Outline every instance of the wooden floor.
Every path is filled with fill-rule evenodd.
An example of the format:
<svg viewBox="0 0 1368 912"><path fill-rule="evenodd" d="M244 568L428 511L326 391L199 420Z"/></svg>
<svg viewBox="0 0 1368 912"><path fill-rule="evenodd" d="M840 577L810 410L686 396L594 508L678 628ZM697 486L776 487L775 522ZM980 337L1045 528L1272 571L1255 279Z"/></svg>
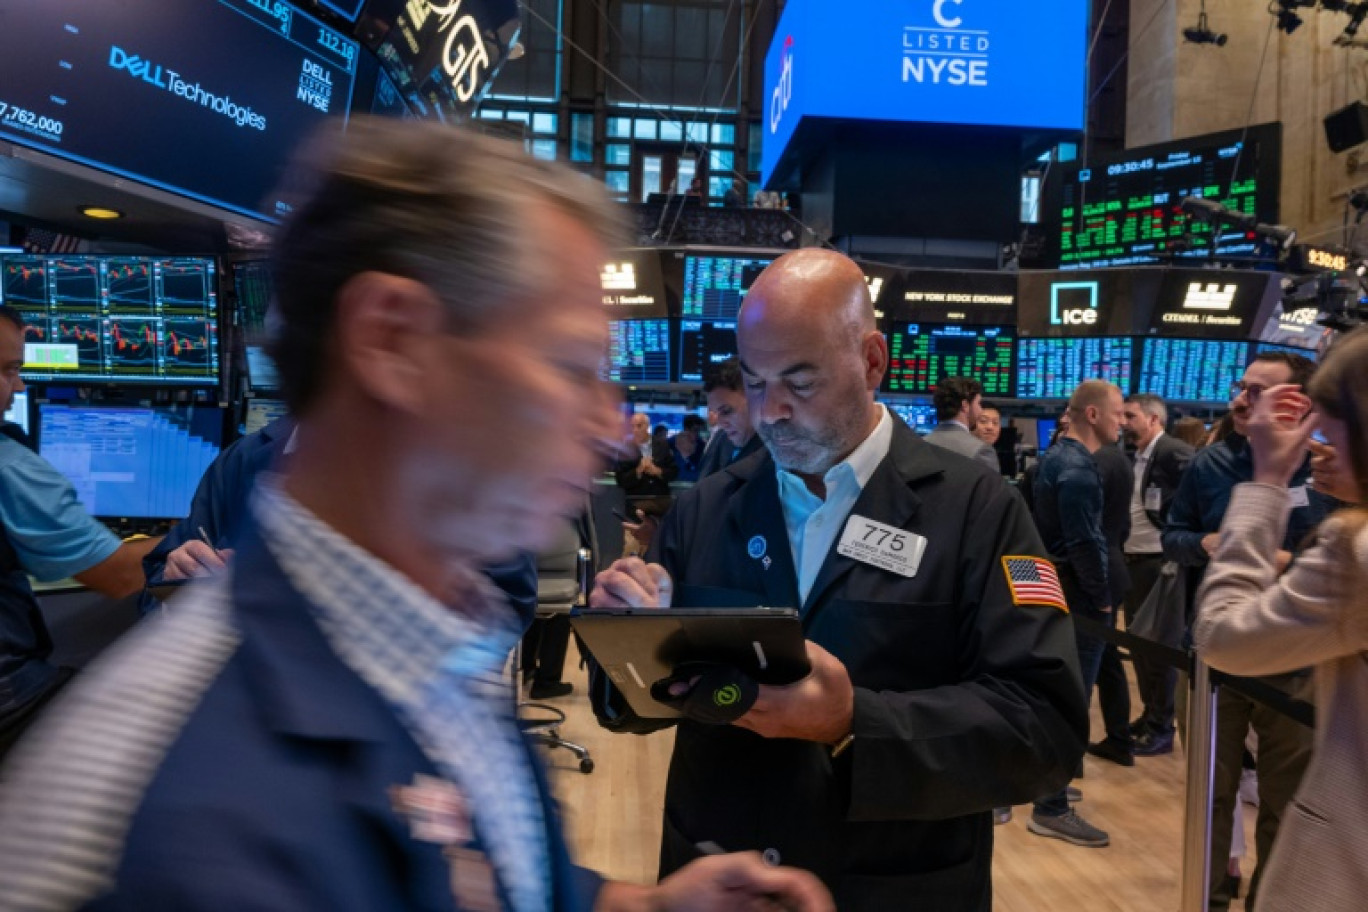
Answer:
<svg viewBox="0 0 1368 912"><path fill-rule="evenodd" d="M1049 910L1087 910L1093 912L1145 912L1178 910L1184 769L1181 751L1163 757L1139 758L1131 769L1087 756L1084 778L1075 782L1085 795L1078 812L1111 835L1111 846L1100 849L1082 848L1032 834L1024 827L1031 808L1016 808L1012 822L995 828L994 907L999 912L1045 912ZM556 749L547 754L577 861L616 879L646 883L655 880L664 781L673 735L668 731L649 736L612 735L597 726L586 702L583 673L567 669L567 680L575 682L575 694L552 702L569 715L561 734L590 748L596 767L590 775L580 774L570 753ZM1245 822L1250 854L1243 862L1246 881L1253 867L1253 809ZM1093 732L1102 728L1094 705ZM1231 909L1243 909L1243 901L1236 901Z"/></svg>

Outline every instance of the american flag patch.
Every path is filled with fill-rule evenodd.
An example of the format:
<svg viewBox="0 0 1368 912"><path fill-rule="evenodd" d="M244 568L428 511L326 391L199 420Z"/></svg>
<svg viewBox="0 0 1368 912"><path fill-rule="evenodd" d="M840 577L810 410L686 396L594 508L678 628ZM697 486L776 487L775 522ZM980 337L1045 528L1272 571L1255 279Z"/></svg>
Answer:
<svg viewBox="0 0 1368 912"><path fill-rule="evenodd" d="M1015 605L1046 605L1055 607L1067 613L1068 608L1056 570L1049 560L1028 556L1004 556L1002 560L1009 589Z"/></svg>

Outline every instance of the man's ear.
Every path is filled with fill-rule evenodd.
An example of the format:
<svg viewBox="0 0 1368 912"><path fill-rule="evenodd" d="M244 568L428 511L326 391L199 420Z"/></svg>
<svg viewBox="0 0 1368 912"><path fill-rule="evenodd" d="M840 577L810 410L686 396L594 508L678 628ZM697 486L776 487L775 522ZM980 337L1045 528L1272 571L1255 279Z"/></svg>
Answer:
<svg viewBox="0 0 1368 912"><path fill-rule="evenodd" d="M862 341L862 355L866 376L866 387L872 391L877 391L888 368L889 362L888 343L882 332L873 331L866 334Z"/></svg>
<svg viewBox="0 0 1368 912"><path fill-rule="evenodd" d="M444 331L444 307L435 293L421 282L373 270L351 277L337 294L336 336L337 356L335 363L372 397L393 408L415 414L423 412L425 387L430 380L430 343Z"/></svg>

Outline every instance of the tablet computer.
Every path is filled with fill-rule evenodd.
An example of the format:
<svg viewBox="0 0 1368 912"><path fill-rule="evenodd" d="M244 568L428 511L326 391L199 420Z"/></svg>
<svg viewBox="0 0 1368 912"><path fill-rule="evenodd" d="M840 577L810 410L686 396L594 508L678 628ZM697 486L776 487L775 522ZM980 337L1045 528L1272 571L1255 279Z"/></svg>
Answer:
<svg viewBox="0 0 1368 912"><path fill-rule="evenodd" d="M691 661L715 662L734 666L761 684L786 685L805 677L810 671L799 613L791 608L685 608L655 609L577 608L571 612L571 626L635 712L645 718L676 718L680 712L653 699L650 692L652 684L671 675L678 664Z"/></svg>

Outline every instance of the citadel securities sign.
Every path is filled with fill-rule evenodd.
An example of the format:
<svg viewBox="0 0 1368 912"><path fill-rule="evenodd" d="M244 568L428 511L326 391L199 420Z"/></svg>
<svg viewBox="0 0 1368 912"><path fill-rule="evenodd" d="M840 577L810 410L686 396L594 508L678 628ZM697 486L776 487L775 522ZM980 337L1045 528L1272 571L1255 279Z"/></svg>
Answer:
<svg viewBox="0 0 1368 912"><path fill-rule="evenodd" d="M768 182L803 119L847 119L1075 131L1084 124L1088 0L1053 0L1045 4L1007 0L789 0L766 58L762 180Z"/></svg>

